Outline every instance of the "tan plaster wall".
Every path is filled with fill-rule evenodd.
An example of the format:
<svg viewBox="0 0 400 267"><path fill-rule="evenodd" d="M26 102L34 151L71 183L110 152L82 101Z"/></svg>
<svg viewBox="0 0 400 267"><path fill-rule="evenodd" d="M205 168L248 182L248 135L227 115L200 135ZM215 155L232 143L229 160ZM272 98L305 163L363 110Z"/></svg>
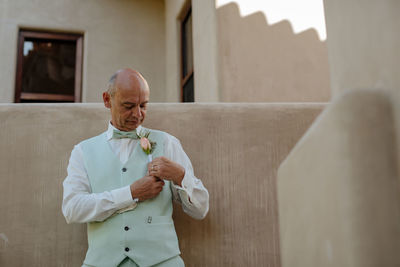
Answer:
<svg viewBox="0 0 400 267"><path fill-rule="evenodd" d="M279 235L276 188L276 172L279 165L324 107L319 104L247 104L198 104L163 104L150 104L144 126L165 131L177 137L191 160L196 176L201 179L209 191L210 199L210 211L203 221L194 220L185 214L179 206L174 207L174 219L183 259L188 267L234 267L261 266L280 267ZM0 108L0 127L7 130L0 133L0 267L81 266L87 247L86 224L66 224L61 212L62 192L62 183L65 177L69 156L74 145L85 139L103 132L107 126L109 112L101 104L2 104ZM203 140L199 139L199 132L207 133Z"/></svg>
<svg viewBox="0 0 400 267"><path fill-rule="evenodd" d="M218 53L221 96L221 101L230 102L248 101L253 102L289 102L304 101L309 102L330 101L330 88L328 58L326 43L320 41L315 30L308 30L299 34L294 34L290 22L285 21L270 25L266 19L267 14L259 12L241 18L237 4L231 3L217 8Z"/></svg>
<svg viewBox="0 0 400 267"><path fill-rule="evenodd" d="M218 68L218 54L217 31L217 21L215 5L215 0L205 0L201 1L192 1L193 29L194 62L195 102L216 102L220 100Z"/></svg>
<svg viewBox="0 0 400 267"><path fill-rule="evenodd" d="M399 73L400 65L400 36L399 32L400 24L400 17L398 13L400 9L400 2L396 0L385 0L381 1L369 0L337 0L335 1L324 1L328 39L332 94L337 95L343 90L355 88L384 88L391 89L395 88L400 89L400 77Z"/></svg>
<svg viewBox="0 0 400 267"><path fill-rule="evenodd" d="M60 0L56 1L46 0L31 1L27 0L0 0L0 80L2 84L0 92L0 102L13 102L15 82L17 37L19 27L26 28L79 32L84 33L84 48L83 83L82 98L84 102L97 102L101 100L101 93L105 88L107 82L112 73L119 68L128 66L136 68L141 71L148 80L152 91L151 101L164 101L165 95L165 49L164 0L121 0L117 1L103 0Z"/></svg>
<svg viewBox="0 0 400 267"><path fill-rule="evenodd" d="M398 161L398 154L395 147L397 133L394 129L395 122L392 99L387 90L354 90L346 91L333 99L331 104L326 108L292 150L279 168L277 179L282 267L334 266L347 267L384 266L398 266L400 259L399 251L400 247L400 205Z"/></svg>
<svg viewBox="0 0 400 267"><path fill-rule="evenodd" d="M180 75L181 71L180 66L181 66L180 59L180 32L179 15L185 3L185 0L166 0L165 3L165 21L166 43L165 47L166 59L165 69L166 77L166 89L165 87L166 96L165 98L166 102L180 102L181 95L180 86Z"/></svg>
<svg viewBox="0 0 400 267"><path fill-rule="evenodd" d="M218 71L217 64L218 59L217 52L216 19L215 0L204 0L202 1L192 1L192 13L193 47L194 53L193 57L194 67L194 72L195 102L217 102L219 99ZM170 0L165 1L166 52L166 102L181 102L181 78L180 32L180 23L183 7L189 2L184 0Z"/></svg>
<svg viewBox="0 0 400 267"><path fill-rule="evenodd" d="M393 103L395 125L397 136L396 144L398 153L400 153L400 42L400 17L397 13L400 9L400 2L396 0L375 1L371 0L339 0L335 1L324 1L328 36L329 58L330 63L332 95L336 96L346 90L356 88L374 88L380 90L390 90ZM400 174L400 158L398 158L398 171Z"/></svg>

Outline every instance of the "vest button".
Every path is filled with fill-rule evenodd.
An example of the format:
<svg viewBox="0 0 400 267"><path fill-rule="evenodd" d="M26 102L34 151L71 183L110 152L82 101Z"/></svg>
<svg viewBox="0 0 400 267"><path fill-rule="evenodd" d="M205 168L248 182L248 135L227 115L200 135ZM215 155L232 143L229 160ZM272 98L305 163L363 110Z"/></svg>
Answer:
<svg viewBox="0 0 400 267"><path fill-rule="evenodd" d="M122 171L125 172L128 170L124 167L123 169L122 167Z"/></svg>
<svg viewBox="0 0 400 267"><path fill-rule="evenodd" d="M130 228L127 226L125 226L124 229L126 231L128 231Z"/></svg>
<svg viewBox="0 0 400 267"><path fill-rule="evenodd" d="M126 252L129 252L130 249L127 247L125 249Z"/></svg>

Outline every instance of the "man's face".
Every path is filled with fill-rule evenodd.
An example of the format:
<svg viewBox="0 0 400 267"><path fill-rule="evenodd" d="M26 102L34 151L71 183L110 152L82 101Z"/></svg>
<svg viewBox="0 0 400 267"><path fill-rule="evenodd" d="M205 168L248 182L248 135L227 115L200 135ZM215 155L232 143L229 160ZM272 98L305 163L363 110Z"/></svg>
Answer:
<svg viewBox="0 0 400 267"><path fill-rule="evenodd" d="M110 108L111 112L111 122L113 126L122 131L131 131L137 128L144 120L146 113L147 104L149 100L149 91L146 85L142 82L139 82L117 87L115 94L111 97L108 93L104 93L103 96L104 102L106 107Z"/></svg>

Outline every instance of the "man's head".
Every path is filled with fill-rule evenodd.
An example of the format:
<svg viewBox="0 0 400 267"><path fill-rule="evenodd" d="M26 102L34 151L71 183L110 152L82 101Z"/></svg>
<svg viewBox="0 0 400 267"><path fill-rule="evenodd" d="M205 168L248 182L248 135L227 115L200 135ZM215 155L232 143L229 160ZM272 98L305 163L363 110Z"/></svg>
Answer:
<svg viewBox="0 0 400 267"><path fill-rule="evenodd" d="M146 113L147 104L149 100L149 88L147 82L140 73L128 68L120 70L113 74L109 81L108 90L102 94L105 107L109 108L111 112L111 122L113 126L122 131L131 131L137 128L144 120Z"/></svg>

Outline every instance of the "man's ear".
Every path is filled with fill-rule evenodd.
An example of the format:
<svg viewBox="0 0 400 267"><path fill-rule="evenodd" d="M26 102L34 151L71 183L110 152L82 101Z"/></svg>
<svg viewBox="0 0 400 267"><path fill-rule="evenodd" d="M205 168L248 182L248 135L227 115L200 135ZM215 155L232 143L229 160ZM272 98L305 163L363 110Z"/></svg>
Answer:
<svg viewBox="0 0 400 267"><path fill-rule="evenodd" d="M103 96L102 94L103 98L104 106L107 108L111 108L111 96L107 93L109 92L103 92Z"/></svg>

